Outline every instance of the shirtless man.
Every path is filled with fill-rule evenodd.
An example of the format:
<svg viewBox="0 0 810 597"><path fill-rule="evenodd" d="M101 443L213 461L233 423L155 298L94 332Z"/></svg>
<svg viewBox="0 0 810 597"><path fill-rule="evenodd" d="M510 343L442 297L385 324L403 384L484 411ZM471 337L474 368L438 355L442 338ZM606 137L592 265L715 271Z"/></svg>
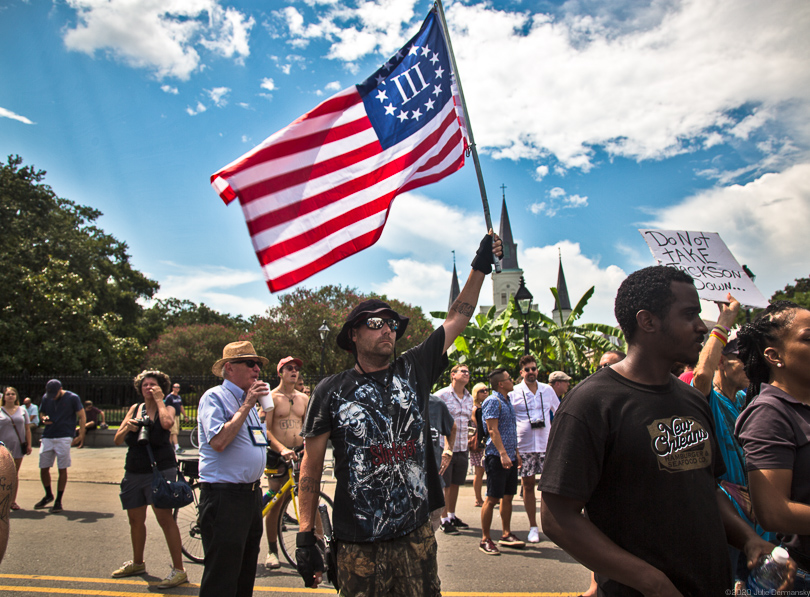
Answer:
<svg viewBox="0 0 810 597"><path fill-rule="evenodd" d="M294 449L304 444L300 433L309 398L306 394L296 390L296 383L300 376L300 372L303 362L299 359L289 356L280 360L277 366L277 371L280 377L280 384L271 393L274 405L274 409L266 413L266 429L271 448L280 453L285 460L297 459ZM268 541L268 553L265 563L266 567L273 569L279 568L277 537L277 527L280 508L273 508L266 517L266 533ZM269 478L269 488L277 492L284 482L284 478Z"/></svg>

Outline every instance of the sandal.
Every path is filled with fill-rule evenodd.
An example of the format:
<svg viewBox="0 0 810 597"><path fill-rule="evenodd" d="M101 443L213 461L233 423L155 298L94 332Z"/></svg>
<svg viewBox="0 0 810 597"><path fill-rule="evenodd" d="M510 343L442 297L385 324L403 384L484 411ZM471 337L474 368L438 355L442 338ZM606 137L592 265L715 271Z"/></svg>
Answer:
<svg viewBox="0 0 810 597"><path fill-rule="evenodd" d="M475 503L475 507L479 508L483 506L483 502L481 501L476 501Z"/></svg>
<svg viewBox="0 0 810 597"><path fill-rule="evenodd" d="M11 510L19 510L21 509L19 505L15 502L10 507Z"/></svg>

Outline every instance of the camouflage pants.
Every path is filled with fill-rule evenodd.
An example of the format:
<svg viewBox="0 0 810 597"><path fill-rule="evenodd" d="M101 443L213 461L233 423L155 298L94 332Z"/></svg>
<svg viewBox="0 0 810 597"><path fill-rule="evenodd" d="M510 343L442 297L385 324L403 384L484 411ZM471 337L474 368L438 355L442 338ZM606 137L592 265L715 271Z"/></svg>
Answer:
<svg viewBox="0 0 810 597"><path fill-rule="evenodd" d="M441 593L437 562L437 543L429 522L401 538L373 543L356 543L342 542L338 543L337 570L341 597L440 597Z"/></svg>

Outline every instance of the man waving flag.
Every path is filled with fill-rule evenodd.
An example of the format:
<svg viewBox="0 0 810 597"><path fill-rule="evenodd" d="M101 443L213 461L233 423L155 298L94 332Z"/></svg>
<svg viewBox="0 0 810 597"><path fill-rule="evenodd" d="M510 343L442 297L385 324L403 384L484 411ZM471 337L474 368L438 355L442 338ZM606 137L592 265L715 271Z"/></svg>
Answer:
<svg viewBox="0 0 810 597"><path fill-rule="evenodd" d="M375 243L381 235L392 201L399 193L435 182L461 168L468 143L447 45L434 8L416 35L365 82L341 91L266 140L257 147L211 176L211 183L226 204L239 198L256 253L272 292L280 291Z"/></svg>

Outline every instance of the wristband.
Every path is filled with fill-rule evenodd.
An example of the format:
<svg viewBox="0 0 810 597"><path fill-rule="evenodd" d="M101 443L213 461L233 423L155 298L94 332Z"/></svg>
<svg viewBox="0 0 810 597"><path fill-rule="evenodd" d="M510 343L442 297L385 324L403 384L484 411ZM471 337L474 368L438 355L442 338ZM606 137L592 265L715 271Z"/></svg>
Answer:
<svg viewBox="0 0 810 597"><path fill-rule="evenodd" d="M724 338L716 332L714 331L713 330L709 337L713 337L719 340L723 346L724 347L726 346L728 342L726 338Z"/></svg>
<svg viewBox="0 0 810 597"><path fill-rule="evenodd" d="M309 531L303 532L297 532L296 539L296 547L308 547L316 544L316 540L315 538L314 531Z"/></svg>
<svg viewBox="0 0 810 597"><path fill-rule="evenodd" d="M446 449L441 453L444 455L453 456L453 452L451 450L447 449Z"/></svg>
<svg viewBox="0 0 810 597"><path fill-rule="evenodd" d="M715 327L716 328L722 328L726 333L730 333L731 329L730 328L718 323Z"/></svg>

